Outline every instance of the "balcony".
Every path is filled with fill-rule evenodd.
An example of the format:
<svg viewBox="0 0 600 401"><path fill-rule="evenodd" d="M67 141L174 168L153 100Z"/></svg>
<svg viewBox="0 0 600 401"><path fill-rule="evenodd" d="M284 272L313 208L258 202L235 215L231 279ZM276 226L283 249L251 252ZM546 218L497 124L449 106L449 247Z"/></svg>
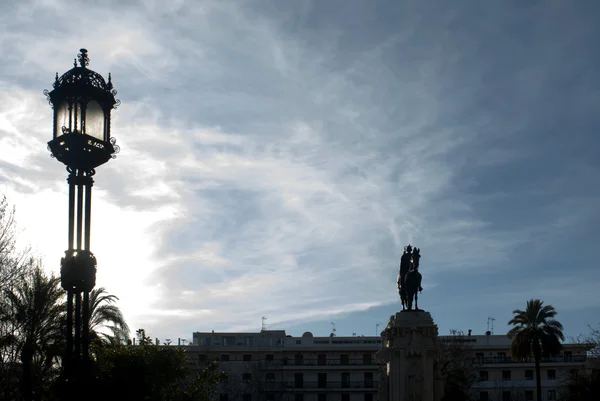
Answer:
<svg viewBox="0 0 600 401"><path fill-rule="evenodd" d="M265 383L265 384L269 385L264 387L279 387L288 391L312 389L317 390L332 389L363 390L377 390L379 386L379 381L329 381L325 382L311 381L296 382L292 381L290 382L275 382Z"/></svg>
<svg viewBox="0 0 600 401"><path fill-rule="evenodd" d="M375 367L379 364L374 360L352 359L345 361L330 359L324 361L320 361L317 359L305 359L301 360L289 359L284 359L277 361L283 366L349 366L368 366Z"/></svg>
<svg viewBox="0 0 600 401"><path fill-rule="evenodd" d="M534 358L527 358L519 360L515 360L511 357L477 357L473 359L473 363L478 365L495 364L534 364ZM541 358L541 363L561 363L559 364L566 363L564 364L573 363L585 363L588 358L584 355L579 356L560 356L545 358Z"/></svg>

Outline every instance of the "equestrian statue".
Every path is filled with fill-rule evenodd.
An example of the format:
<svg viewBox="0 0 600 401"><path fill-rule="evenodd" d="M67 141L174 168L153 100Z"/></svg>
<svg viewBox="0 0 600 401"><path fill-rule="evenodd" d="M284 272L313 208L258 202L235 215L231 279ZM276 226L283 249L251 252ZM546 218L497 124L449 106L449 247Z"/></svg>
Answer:
<svg viewBox="0 0 600 401"><path fill-rule="evenodd" d="M415 307L415 311L419 310L417 305L418 297L418 293L424 289L421 286L422 275L418 272L420 257L421 257L419 248L414 248L409 244L405 249L400 261L400 266L397 280L399 293L401 299L403 310L411 311L412 310L413 297L414 299Z"/></svg>

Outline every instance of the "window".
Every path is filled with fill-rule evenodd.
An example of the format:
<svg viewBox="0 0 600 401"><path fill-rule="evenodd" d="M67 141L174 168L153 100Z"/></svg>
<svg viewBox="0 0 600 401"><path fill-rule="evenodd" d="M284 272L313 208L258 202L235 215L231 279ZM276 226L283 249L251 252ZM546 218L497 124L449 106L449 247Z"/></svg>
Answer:
<svg viewBox="0 0 600 401"><path fill-rule="evenodd" d="M477 352L475 356L476 356L476 359L477 363L483 363L484 357L484 353L480 352Z"/></svg>
<svg viewBox="0 0 600 401"><path fill-rule="evenodd" d="M242 401L251 401L252 397L251 398L251 394L249 394L245 393L247 394L243 394Z"/></svg>
<svg viewBox="0 0 600 401"><path fill-rule="evenodd" d="M373 393L365 393L364 396L364 401L373 401Z"/></svg>
<svg viewBox="0 0 600 401"><path fill-rule="evenodd" d="M349 388L350 386L350 373L343 373L341 374L342 388Z"/></svg>
<svg viewBox="0 0 600 401"><path fill-rule="evenodd" d="M207 355L205 354L199 354L198 357L198 362L202 364L202 363L206 363L207 359Z"/></svg>
<svg viewBox="0 0 600 401"><path fill-rule="evenodd" d="M506 352L498 352L497 355L499 357L505 358L506 356Z"/></svg>
<svg viewBox="0 0 600 401"><path fill-rule="evenodd" d="M268 361L273 361L274 359L274 355L272 354L266 354L265 356L265 360Z"/></svg>
<svg viewBox="0 0 600 401"><path fill-rule="evenodd" d="M326 388L327 386L327 373L318 373L318 388Z"/></svg>
<svg viewBox="0 0 600 401"><path fill-rule="evenodd" d="M341 397L341 401L350 401L350 394L348 393L342 393Z"/></svg>
<svg viewBox="0 0 600 401"><path fill-rule="evenodd" d="M327 394L321 393L319 394L318 395L318 401L327 401Z"/></svg>
<svg viewBox="0 0 600 401"><path fill-rule="evenodd" d="M230 356L227 354L223 354L220 356L220 360L223 361L228 361L230 360Z"/></svg>
<svg viewBox="0 0 600 401"><path fill-rule="evenodd" d="M372 355L370 354L363 354L363 364L366 365L371 365L372 363Z"/></svg>
<svg viewBox="0 0 600 401"><path fill-rule="evenodd" d="M555 401L556 399L556 390L548 390L547 393L547 400L550 401Z"/></svg>
<svg viewBox="0 0 600 401"><path fill-rule="evenodd" d="M525 380L533 380L533 370L525 370Z"/></svg>
<svg viewBox="0 0 600 401"><path fill-rule="evenodd" d="M509 391L503 391L502 394L502 401L511 401L511 392Z"/></svg>
<svg viewBox="0 0 600 401"><path fill-rule="evenodd" d="M295 357L295 365L303 365L303 355L301 354L296 354Z"/></svg>
<svg viewBox="0 0 600 401"><path fill-rule="evenodd" d="M252 355L250 354L244 354L243 357L243 361L247 362L252 361Z"/></svg>
<svg viewBox="0 0 600 401"><path fill-rule="evenodd" d="M326 365L326 354L318 354L318 365Z"/></svg>
<svg viewBox="0 0 600 401"><path fill-rule="evenodd" d="M479 401L489 401L489 395L487 391L483 391L479 393Z"/></svg>
<svg viewBox="0 0 600 401"><path fill-rule="evenodd" d="M373 373L371 372L365 372L364 375L364 384L365 388L373 388Z"/></svg>
<svg viewBox="0 0 600 401"><path fill-rule="evenodd" d="M301 393L297 393L299 394L295 394L295 396L294 400L297 401L303 401L303 394Z"/></svg>
<svg viewBox="0 0 600 401"><path fill-rule="evenodd" d="M502 380L505 381L510 381L511 379L511 371L509 370L506 370L502 371Z"/></svg>
<svg viewBox="0 0 600 401"><path fill-rule="evenodd" d="M221 393L219 397L219 400L222 401L228 401L228 393Z"/></svg>
<svg viewBox="0 0 600 401"><path fill-rule="evenodd" d="M340 363L343 365L348 365L349 363L349 355L347 354L341 354L340 357Z"/></svg>
<svg viewBox="0 0 600 401"><path fill-rule="evenodd" d="M488 371L480 371L479 374L479 380L482 381L487 381L489 380Z"/></svg>
<svg viewBox="0 0 600 401"><path fill-rule="evenodd" d="M564 358L565 362L571 362L572 360L572 351L564 351Z"/></svg>
<svg viewBox="0 0 600 401"><path fill-rule="evenodd" d="M296 340L296 344L301 344L301 340Z"/></svg>
<svg viewBox="0 0 600 401"><path fill-rule="evenodd" d="M553 369L549 369L547 372L547 379L550 380L556 380L556 370Z"/></svg>
<svg viewBox="0 0 600 401"><path fill-rule="evenodd" d="M533 401L534 399L534 394L532 390L526 390L525 393L525 401Z"/></svg>
<svg viewBox="0 0 600 401"><path fill-rule="evenodd" d="M252 377L251 373L243 373L242 378L244 383L249 383L251 380L251 375Z"/></svg>
<svg viewBox="0 0 600 401"><path fill-rule="evenodd" d="M273 373L266 373L265 377L265 381L271 383L275 381L275 374Z"/></svg>
<svg viewBox="0 0 600 401"><path fill-rule="evenodd" d="M295 373L295 388L303 388L303 373Z"/></svg>

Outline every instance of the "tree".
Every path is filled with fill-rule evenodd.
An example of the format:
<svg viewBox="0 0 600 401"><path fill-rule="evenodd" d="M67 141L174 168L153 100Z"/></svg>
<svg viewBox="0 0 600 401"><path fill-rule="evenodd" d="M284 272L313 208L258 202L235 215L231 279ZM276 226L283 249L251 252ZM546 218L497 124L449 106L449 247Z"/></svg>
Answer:
<svg viewBox="0 0 600 401"><path fill-rule="evenodd" d="M211 365L197 374L192 374L188 367L188 360L183 347L155 345L143 329L138 329L136 333L139 345L116 345L100 347L95 353L97 359L95 367L98 380L96 387L98 391L98 400L126 400L130 401L145 400L176 401L212 401L216 387L224 375L218 369L216 363Z"/></svg>
<svg viewBox="0 0 600 401"><path fill-rule="evenodd" d="M9 206L7 199L4 196L0 198L0 292L12 288L15 282L20 280L24 274L28 271L33 262L28 248L19 251L16 242L16 234L17 230L15 218L15 208Z"/></svg>
<svg viewBox="0 0 600 401"><path fill-rule="evenodd" d="M596 400L600 391L600 327L596 328L589 326L589 333L585 335L581 335L578 339L573 339L573 343L578 343L587 356L587 365L583 368L571 370L568 376L563 390L560 395L560 399L566 401L589 401Z"/></svg>
<svg viewBox="0 0 600 401"><path fill-rule="evenodd" d="M91 290L89 300L89 324L90 342L103 342L107 344L124 344L129 337L129 328L120 309L114 303L119 299L114 295L108 294L105 288L102 287ZM107 329L110 333L100 332L101 328Z"/></svg>
<svg viewBox="0 0 600 401"><path fill-rule="evenodd" d="M527 301L525 310L513 310L513 317L507 324L514 326L506 335L512 340L510 351L511 356L515 359L529 358L533 355L535 363L537 400L542 401L541 391L540 359L544 356L557 355L562 347L560 341L564 340L563 327L561 323L554 319L557 313L553 306L549 305L544 306L542 301L538 299L532 299Z"/></svg>
<svg viewBox="0 0 600 401"><path fill-rule="evenodd" d="M22 280L15 282L12 289L3 289L3 309L0 318L3 323L10 323L15 331L4 338L3 357L8 359L17 369L20 385L19 391L24 400L32 400L35 394L45 393L53 379L57 377L60 357L64 348L64 341L65 307L62 301L64 293L60 286L60 279L53 275L47 276L39 264L30 271L22 276Z"/></svg>
<svg viewBox="0 0 600 401"><path fill-rule="evenodd" d="M468 342L468 337L461 331L453 329L448 337L440 338L438 342L438 356L435 362L435 368L439 370L444 380L444 394L443 401L464 401L473 399L471 388L477 377L475 371L477 367L473 360L471 351L471 347Z"/></svg>

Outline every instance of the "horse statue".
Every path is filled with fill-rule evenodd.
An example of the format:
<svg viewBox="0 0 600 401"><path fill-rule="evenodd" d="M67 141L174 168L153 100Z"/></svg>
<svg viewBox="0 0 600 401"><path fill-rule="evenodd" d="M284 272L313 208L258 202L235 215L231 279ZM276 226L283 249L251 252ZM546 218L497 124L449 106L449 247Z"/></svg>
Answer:
<svg viewBox="0 0 600 401"><path fill-rule="evenodd" d="M405 249L401 258L400 267L398 275L398 288L403 310L412 310L413 297L415 304L415 310L418 310L418 293L424 289L421 286L422 277L418 270L421 256L419 248L414 248L409 244Z"/></svg>

